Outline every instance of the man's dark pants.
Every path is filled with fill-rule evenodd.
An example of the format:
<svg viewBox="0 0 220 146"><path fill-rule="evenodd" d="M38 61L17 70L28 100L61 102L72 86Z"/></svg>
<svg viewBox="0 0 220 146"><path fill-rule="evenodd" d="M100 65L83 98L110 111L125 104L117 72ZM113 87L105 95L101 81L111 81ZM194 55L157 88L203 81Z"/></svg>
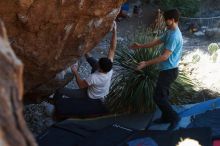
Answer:
<svg viewBox="0 0 220 146"><path fill-rule="evenodd" d="M178 115L173 109L169 102L168 103L169 97L169 90L172 83L174 82L178 75L178 68L173 68L175 69L172 69L160 71L154 95L154 100L157 105L161 111L162 113L162 119L168 122L174 122L178 120L179 119Z"/></svg>

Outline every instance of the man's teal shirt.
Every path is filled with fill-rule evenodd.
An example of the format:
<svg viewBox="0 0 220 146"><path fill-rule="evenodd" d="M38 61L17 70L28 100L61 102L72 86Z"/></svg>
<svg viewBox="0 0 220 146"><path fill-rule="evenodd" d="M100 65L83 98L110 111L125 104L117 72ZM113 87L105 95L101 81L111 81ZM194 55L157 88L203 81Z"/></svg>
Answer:
<svg viewBox="0 0 220 146"><path fill-rule="evenodd" d="M166 61L160 63L159 66L160 71L165 70L176 68L178 67L182 54L183 42L182 34L179 28L179 27L174 28L176 29L171 29L166 32L160 39L163 43L162 49L167 49L171 51L172 53Z"/></svg>

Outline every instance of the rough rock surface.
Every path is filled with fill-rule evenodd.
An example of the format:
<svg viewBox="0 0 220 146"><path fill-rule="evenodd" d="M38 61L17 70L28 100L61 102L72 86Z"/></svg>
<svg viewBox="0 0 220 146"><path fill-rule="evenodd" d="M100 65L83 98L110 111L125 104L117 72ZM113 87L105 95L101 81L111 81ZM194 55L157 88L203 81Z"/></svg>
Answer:
<svg viewBox="0 0 220 146"><path fill-rule="evenodd" d="M41 134L46 131L49 127L53 125L56 121L53 120L52 116L54 107L53 105L48 103L44 101L39 104L30 104L25 106L24 109L24 116L28 127L35 137L36 137L40 134Z"/></svg>
<svg viewBox="0 0 220 146"><path fill-rule="evenodd" d="M29 131L25 123L23 116L23 106L22 102L23 86L23 77L22 79L23 71L23 65L20 60L16 57L9 44L7 38L6 31L4 27L2 22L0 20L0 146L36 146L35 140L34 140L32 135Z"/></svg>
<svg viewBox="0 0 220 146"><path fill-rule="evenodd" d="M23 61L24 65L25 94L34 97L44 96L45 95L51 93L52 87L57 82L52 80L57 73L71 65L76 60L86 52L90 50L98 44L98 43L110 29L113 21L120 10L120 5L126 0L106 0L102 1L98 0L56 0L58 1L50 0L0 0L0 16L5 23L7 28L11 45L17 56Z"/></svg>

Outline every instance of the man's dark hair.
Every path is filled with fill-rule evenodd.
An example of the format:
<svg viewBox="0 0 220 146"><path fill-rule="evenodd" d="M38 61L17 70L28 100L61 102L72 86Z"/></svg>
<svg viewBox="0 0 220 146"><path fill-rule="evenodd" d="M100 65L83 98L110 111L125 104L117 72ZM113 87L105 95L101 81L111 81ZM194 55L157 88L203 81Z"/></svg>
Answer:
<svg viewBox="0 0 220 146"><path fill-rule="evenodd" d="M98 62L99 66L102 71L106 73L110 71L112 68L113 64L111 60L105 57L106 58L100 58Z"/></svg>
<svg viewBox="0 0 220 146"><path fill-rule="evenodd" d="M174 19L176 23L177 22L179 21L180 13L177 9L171 9L166 11L165 11L163 15L165 20L172 19Z"/></svg>

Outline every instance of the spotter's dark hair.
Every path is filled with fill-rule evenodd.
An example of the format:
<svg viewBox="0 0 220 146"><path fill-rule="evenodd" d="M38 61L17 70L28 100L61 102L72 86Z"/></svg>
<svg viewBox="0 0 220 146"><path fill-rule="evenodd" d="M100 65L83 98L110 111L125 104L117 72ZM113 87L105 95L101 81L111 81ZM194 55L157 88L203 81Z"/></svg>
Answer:
<svg viewBox="0 0 220 146"><path fill-rule="evenodd" d="M177 22L179 21L180 13L178 9L171 9L166 11L163 13L163 15L165 20L172 19L174 19L176 23Z"/></svg>

